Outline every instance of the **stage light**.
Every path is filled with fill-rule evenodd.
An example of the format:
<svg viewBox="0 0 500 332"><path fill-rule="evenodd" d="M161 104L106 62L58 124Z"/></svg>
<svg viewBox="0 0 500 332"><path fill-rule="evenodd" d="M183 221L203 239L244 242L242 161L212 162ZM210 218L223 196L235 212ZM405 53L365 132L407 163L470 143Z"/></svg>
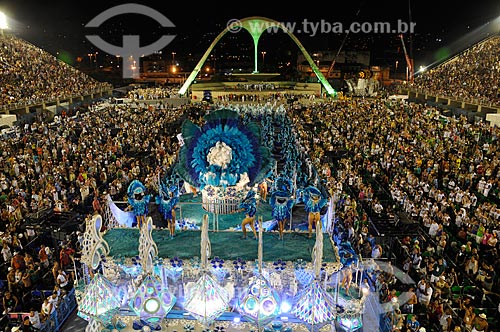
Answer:
<svg viewBox="0 0 500 332"><path fill-rule="evenodd" d="M492 32L495 33L500 33L500 16L499 16L493 20L492 28Z"/></svg>
<svg viewBox="0 0 500 332"><path fill-rule="evenodd" d="M148 299L145 303L144 309L149 313L152 314L156 313L159 309L160 308L160 304L158 300L154 298L150 298L152 299Z"/></svg>
<svg viewBox="0 0 500 332"><path fill-rule="evenodd" d="M356 317L343 317L338 320L339 324L342 329L346 331L353 332L359 330L362 326L362 322L360 318Z"/></svg>
<svg viewBox="0 0 500 332"><path fill-rule="evenodd" d="M239 323L241 322L241 318L239 317L234 317L233 322L234 323L238 324Z"/></svg>
<svg viewBox="0 0 500 332"><path fill-rule="evenodd" d="M7 19L6 15L2 12L0 12L0 29L2 30L7 29L9 28L7 23Z"/></svg>
<svg viewBox="0 0 500 332"><path fill-rule="evenodd" d="M285 301L284 300L281 304L281 313L286 313L290 312L291 308L292 308L290 303L289 303Z"/></svg>
<svg viewBox="0 0 500 332"><path fill-rule="evenodd" d="M341 325L342 325L347 328L350 329L352 325L352 321L349 319L341 319Z"/></svg>

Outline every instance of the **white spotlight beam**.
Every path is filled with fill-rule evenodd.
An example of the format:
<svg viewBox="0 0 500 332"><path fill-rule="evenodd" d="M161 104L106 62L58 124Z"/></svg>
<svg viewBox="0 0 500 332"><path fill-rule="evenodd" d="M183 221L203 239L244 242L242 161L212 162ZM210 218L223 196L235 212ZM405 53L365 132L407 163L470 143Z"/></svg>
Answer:
<svg viewBox="0 0 500 332"><path fill-rule="evenodd" d="M0 12L0 28L1 30L8 29L7 19L6 15L2 12Z"/></svg>

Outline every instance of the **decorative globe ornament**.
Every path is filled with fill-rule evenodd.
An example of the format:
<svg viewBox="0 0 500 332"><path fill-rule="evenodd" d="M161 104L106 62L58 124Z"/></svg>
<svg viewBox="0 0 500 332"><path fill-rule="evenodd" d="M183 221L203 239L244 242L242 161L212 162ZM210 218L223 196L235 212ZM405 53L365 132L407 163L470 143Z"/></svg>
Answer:
<svg viewBox="0 0 500 332"><path fill-rule="evenodd" d="M280 308L281 300L279 295L268 283L266 279L261 276L259 276L252 281L247 288L243 290L238 300L238 310L240 314L259 328L267 325L273 321L280 313Z"/></svg>
<svg viewBox="0 0 500 332"><path fill-rule="evenodd" d="M161 323L176 302L176 298L167 288L162 286L162 281L156 276L152 274L147 274L143 281L130 301L130 306L139 317L143 321L147 323L149 327L156 329Z"/></svg>

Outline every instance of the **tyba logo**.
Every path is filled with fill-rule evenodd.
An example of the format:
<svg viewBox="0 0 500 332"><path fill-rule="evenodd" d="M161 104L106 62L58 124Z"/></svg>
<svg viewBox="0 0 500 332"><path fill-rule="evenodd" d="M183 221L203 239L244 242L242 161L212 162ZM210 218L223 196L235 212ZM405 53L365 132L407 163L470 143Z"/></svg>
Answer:
<svg viewBox="0 0 500 332"><path fill-rule="evenodd" d="M176 36L174 35L164 35L159 39L153 43L140 48L140 35L123 35L123 44L121 47L108 43L99 36L95 35L86 35L87 39L100 49L110 54L116 55L123 58L123 78L137 78L139 74L138 66L140 57L149 55L162 49L170 43ZM165 16L156 10L146 6L138 4L129 3L110 8L99 14L85 25L89 28L97 28L107 20L113 17L124 14L141 14L149 17L157 21L163 27L175 27L175 25Z"/></svg>

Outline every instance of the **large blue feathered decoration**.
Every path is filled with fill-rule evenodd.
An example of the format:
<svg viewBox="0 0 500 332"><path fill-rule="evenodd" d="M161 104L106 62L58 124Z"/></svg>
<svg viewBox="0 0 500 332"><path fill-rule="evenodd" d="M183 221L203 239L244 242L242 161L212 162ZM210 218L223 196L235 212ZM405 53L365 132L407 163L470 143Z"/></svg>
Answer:
<svg viewBox="0 0 500 332"><path fill-rule="evenodd" d="M192 185L202 190L205 186L225 187L239 185L246 185L251 186L262 181L272 166L270 150L262 144L260 127L254 122L243 123L239 115L236 111L225 109L219 109L205 116L205 124L201 127L188 120L183 121L182 134L185 144L181 147L177 164L175 169L182 179Z"/></svg>

